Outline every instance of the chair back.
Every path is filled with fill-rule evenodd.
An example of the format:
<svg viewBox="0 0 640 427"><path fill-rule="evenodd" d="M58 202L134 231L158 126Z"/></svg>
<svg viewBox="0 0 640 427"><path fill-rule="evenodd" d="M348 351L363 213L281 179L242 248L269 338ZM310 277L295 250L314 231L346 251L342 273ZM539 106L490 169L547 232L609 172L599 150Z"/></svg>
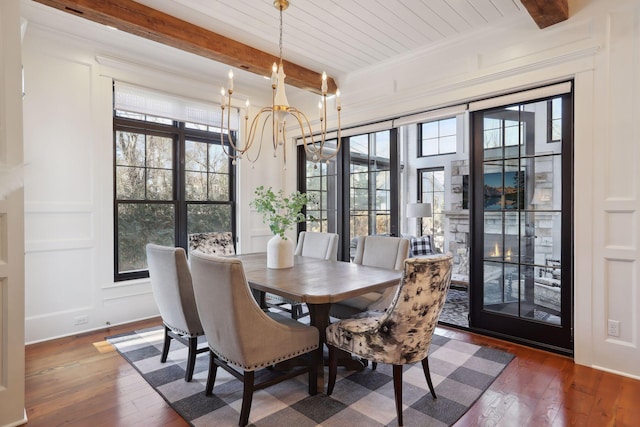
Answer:
<svg viewBox="0 0 640 427"><path fill-rule="evenodd" d="M187 261L186 254L183 248L167 247L149 243L146 247L147 260L153 295L164 324L171 329L188 336L202 335L203 329L197 312L191 276Z"/></svg>
<svg viewBox="0 0 640 427"><path fill-rule="evenodd" d="M336 261L338 249L339 235L334 233L310 232L303 231L299 233L297 245L295 251L295 255L322 259Z"/></svg>
<svg viewBox="0 0 640 427"><path fill-rule="evenodd" d="M438 319L444 305L450 284L453 262L452 254L448 254L425 258L409 258L405 261L403 273L398 290L391 304L386 311L380 318L378 339L387 359L384 363L399 364L412 363L423 360L427 355L433 334L437 325Z"/></svg>
<svg viewBox="0 0 640 427"><path fill-rule="evenodd" d="M199 233L189 234L188 241L189 253L195 250L198 250L206 254L229 255L235 254L235 250L233 242L233 237L231 232L210 232L206 233Z"/></svg>
<svg viewBox="0 0 640 427"><path fill-rule="evenodd" d="M190 259L193 278L193 283L198 312L210 347L222 360L240 367L247 371L255 370L274 364L276 359L283 360L282 352L287 352L286 344L282 344L282 337L287 335L287 329L280 323L268 316L258 305L252 295L241 260L237 259L204 254L198 251L193 251ZM311 337L301 338L301 342L307 339L309 344L317 346L318 337L317 333ZM301 346L293 337L290 346ZM290 319L297 326L305 326ZM290 354L296 354L292 349ZM306 333L306 326L302 332Z"/></svg>
<svg viewBox="0 0 640 427"><path fill-rule="evenodd" d="M370 236L360 236L357 243L356 251L353 263L364 265L390 269L401 270L404 262L409 255L409 249L410 243L408 239L399 237L377 236L374 235Z"/></svg>

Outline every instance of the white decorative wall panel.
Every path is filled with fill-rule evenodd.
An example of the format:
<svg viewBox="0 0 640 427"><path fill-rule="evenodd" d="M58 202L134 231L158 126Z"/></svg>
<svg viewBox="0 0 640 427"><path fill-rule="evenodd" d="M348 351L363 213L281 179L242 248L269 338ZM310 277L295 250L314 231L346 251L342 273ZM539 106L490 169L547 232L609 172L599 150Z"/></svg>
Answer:
<svg viewBox="0 0 640 427"><path fill-rule="evenodd" d="M25 110L30 112L29 125L25 127L25 139L30 142L25 145L26 180L25 187L25 194L27 202L86 202L92 200L92 168L93 138L91 92L91 65L47 55L42 52L38 52L25 60L25 75L26 95L24 100ZM46 70L44 75L39 74Z"/></svg>
<svg viewBox="0 0 640 427"><path fill-rule="evenodd" d="M632 89L637 86L639 71L637 67L638 48L637 9L634 14L623 11L612 13L609 18L609 36L608 63L609 82L607 96L607 112L609 123L608 139L602 142L609 147L607 163L610 167L607 179L606 198L612 198L637 199L638 170L637 166L638 154L637 128L638 112L637 107L639 99L635 98L636 92Z"/></svg>
<svg viewBox="0 0 640 427"><path fill-rule="evenodd" d="M637 327L634 323L635 303L633 296L636 287L637 279L635 272L637 268L636 262L625 260L607 260L605 265L606 275L606 315L605 321L611 320L618 321L620 325L620 337L609 337L609 339L636 345L635 335L637 332Z"/></svg>
<svg viewBox="0 0 640 427"><path fill-rule="evenodd" d="M58 212L46 213L37 213L27 212L28 223L28 227L26 231L26 240L31 242L35 241L78 240L87 240L91 238L93 231L93 215L89 213L68 211L67 213ZM32 249L28 247L27 250Z"/></svg>
<svg viewBox="0 0 640 427"><path fill-rule="evenodd" d="M33 316L41 316L57 312L73 310L79 307L93 306L94 285L92 280L93 274L93 250L84 249L82 250L65 250L30 253L26 259L26 281L29 285L26 290L26 297L29 302L26 312L27 319Z"/></svg>
<svg viewBox="0 0 640 427"><path fill-rule="evenodd" d="M634 212L608 212L607 216L606 239L606 246L620 248L633 249L637 247L637 241L638 237L637 230L637 219Z"/></svg>
<svg viewBox="0 0 640 427"><path fill-rule="evenodd" d="M638 290L640 250L638 243L640 201L638 192L640 153L638 149L640 134L639 114L640 88L637 77L640 72L640 5L636 2L627 2L618 9L608 11L603 18L606 23L604 37L606 41L601 72L604 80L600 102L596 101L597 114L603 117L602 121L596 124L596 130L602 130L603 139L597 143L601 161L597 167L602 172L595 177L602 183L602 193L596 208L600 215L596 216L595 231L601 234L602 248L596 247L594 264L599 275L594 276L593 327L593 365L604 369L623 373L640 378L640 332L639 328L640 296ZM619 336L612 335L608 329L609 321L619 321ZM602 271L596 267L601 264Z"/></svg>

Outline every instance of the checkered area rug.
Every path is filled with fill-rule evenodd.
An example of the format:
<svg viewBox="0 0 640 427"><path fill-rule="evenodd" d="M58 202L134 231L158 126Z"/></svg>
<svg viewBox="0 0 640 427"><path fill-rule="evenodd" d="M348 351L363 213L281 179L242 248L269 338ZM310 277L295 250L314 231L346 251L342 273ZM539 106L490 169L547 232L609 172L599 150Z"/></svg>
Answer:
<svg viewBox="0 0 640 427"><path fill-rule="evenodd" d="M254 393L249 422L253 426L368 426L397 425L391 366L379 364L376 371L367 368L360 372L338 370L338 378L331 397L321 392L314 396L308 396L307 376L303 375ZM173 341L166 364L159 363L163 340L163 328L157 327L106 338L116 349L177 412L193 426L237 426L242 399L242 383L222 369L218 370L213 396L204 396L208 366L208 352L198 355L193 380L189 383L184 381L187 353L186 347ZM405 366L403 374L403 416L405 426L449 426L459 419L490 385L514 357L509 353L434 335L429 356L431 375L438 399L432 400L420 363ZM257 372L270 374L269 369Z"/></svg>

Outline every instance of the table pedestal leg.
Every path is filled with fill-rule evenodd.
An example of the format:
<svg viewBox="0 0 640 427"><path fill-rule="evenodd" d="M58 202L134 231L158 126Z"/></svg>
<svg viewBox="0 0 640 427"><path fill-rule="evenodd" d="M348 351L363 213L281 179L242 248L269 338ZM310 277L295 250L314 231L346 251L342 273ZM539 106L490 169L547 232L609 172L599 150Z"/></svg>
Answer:
<svg viewBox="0 0 640 427"><path fill-rule="evenodd" d="M325 304L307 304L308 306L310 317L310 325L314 326L319 330L319 335L318 362L317 391L321 393L324 392L324 362L323 351L326 340L326 328L329 323L329 315L330 303Z"/></svg>
<svg viewBox="0 0 640 427"><path fill-rule="evenodd" d="M310 317L310 325L317 327L319 331L319 346L318 350L320 353L318 359L318 392L324 392L324 346L326 343L326 327L330 324L329 313L331 304L307 304L309 309ZM338 366L344 367L348 370L360 371L364 369L365 365L359 360L353 358L351 354L342 350L338 350Z"/></svg>

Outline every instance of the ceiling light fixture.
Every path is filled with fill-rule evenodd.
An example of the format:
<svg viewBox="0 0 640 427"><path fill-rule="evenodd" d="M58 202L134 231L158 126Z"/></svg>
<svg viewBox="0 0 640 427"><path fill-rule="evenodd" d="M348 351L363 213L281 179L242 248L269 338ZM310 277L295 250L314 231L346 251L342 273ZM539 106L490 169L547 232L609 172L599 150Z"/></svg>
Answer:
<svg viewBox="0 0 640 427"><path fill-rule="evenodd" d="M261 109L252 120L249 128L248 110L250 103L246 100L246 109L243 139L245 143L241 145L233 142L230 132L225 131L224 120L225 109L227 109L227 131L229 130L232 96L234 90L233 81L233 71L229 71L228 88L221 88L221 98L222 120L221 145L226 155L232 159L233 164L245 156L252 166L258 160L262 147L262 138L266 126L267 120L271 119L272 125L272 136L273 154L276 158L279 145L283 147L283 158L286 169L286 122L289 116L293 117L299 126L302 140L309 159L315 162L328 161L336 156L340 148L341 143L340 132L340 121L341 103L339 90L337 90L335 99L337 114L337 143L325 146L327 133L327 88L326 73L322 73L321 98L319 103L320 117L320 132L315 137L308 117L295 107L289 105L285 92L284 81L285 77L282 60L283 32L282 17L289 4L289 0L274 0L274 7L279 10L280 17L279 50L279 65L273 64L271 77L272 97L272 105ZM261 119L263 119L259 148L255 158L251 159L248 152L253 145ZM232 150L227 150L224 143L224 133L227 133L227 141Z"/></svg>

